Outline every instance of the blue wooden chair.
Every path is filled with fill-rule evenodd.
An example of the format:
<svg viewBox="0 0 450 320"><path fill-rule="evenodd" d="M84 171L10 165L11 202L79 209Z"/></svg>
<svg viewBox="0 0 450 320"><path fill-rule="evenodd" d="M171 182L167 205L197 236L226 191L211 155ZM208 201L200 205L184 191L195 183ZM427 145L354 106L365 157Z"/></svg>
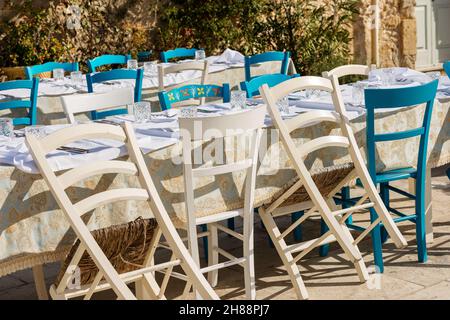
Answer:
<svg viewBox="0 0 450 320"><path fill-rule="evenodd" d="M138 62L140 62L149 61L153 52L151 49L150 51L146 51L138 52L137 57Z"/></svg>
<svg viewBox="0 0 450 320"><path fill-rule="evenodd" d="M95 70L99 67L107 65L122 65L127 64L127 61L131 59L131 55L129 54L127 55L104 55L88 60L87 64L89 69L90 74L97 71Z"/></svg>
<svg viewBox="0 0 450 320"><path fill-rule="evenodd" d="M281 65L280 74L287 74L289 64L290 56L290 52L270 51L272 52L267 52L250 56L245 56L245 81L249 81L253 78L251 75L251 66L255 64L274 61L281 61Z"/></svg>
<svg viewBox="0 0 450 320"><path fill-rule="evenodd" d="M245 81L241 82L240 86L242 90L247 92L247 98L251 98L254 96L260 95L259 89L262 85L267 84L270 88L280 83L295 77L299 77L299 74L292 75L280 74L268 74L266 75L262 75L254 78L249 81Z"/></svg>
<svg viewBox="0 0 450 320"><path fill-rule="evenodd" d="M413 87L386 89L369 88L365 90L365 101L367 112L367 129L366 133L368 166L369 172L375 184L380 185L380 195L388 210L398 217L394 219L395 222L410 221L416 223L416 234L419 262L427 261L425 206L425 186L427 151L430 124L433 106L438 84L438 79L423 85ZM420 135L419 149L418 153L417 168L409 167L386 171L376 172L376 143L380 142L406 139ZM398 108L411 107L426 103L423 122L420 127L404 131L384 133L375 133L375 110L383 108ZM415 201L415 214L409 215L403 213L396 209L390 207L389 196L390 190ZM384 268L382 254L382 234L386 233L382 225L381 225L373 229L372 234L375 262L381 273ZM390 182L410 178L416 179L415 195L410 194L389 184ZM375 221L377 217L375 211L371 211L371 222ZM349 227L360 230L360 226L349 224Z"/></svg>
<svg viewBox="0 0 450 320"><path fill-rule="evenodd" d="M134 101L137 102L141 101L142 90L143 74L143 69L131 70L118 69L116 70L112 70L110 71L86 75L87 81L88 92L90 93L94 92L93 87L93 83L101 83L107 81L116 80L135 79L134 96ZM119 109L111 110L100 112L93 111L91 114L92 120L96 120L111 116L128 113L128 111L125 107L124 109Z"/></svg>
<svg viewBox="0 0 450 320"><path fill-rule="evenodd" d="M39 80L38 78L34 78L31 80L21 80L5 82L0 84L0 95L3 90L24 89L30 89L30 96L29 100L15 100L3 102L0 102L0 110L4 110L9 109L12 111L14 109L27 109L27 117L15 118L13 120L13 125L36 125L37 121L37 103Z"/></svg>
<svg viewBox="0 0 450 320"><path fill-rule="evenodd" d="M79 64L74 62L74 63L73 63L48 62L44 64L25 67L25 74L27 79L30 80L36 75L46 72L50 72L54 70L55 69L63 69L67 72L79 71Z"/></svg>
<svg viewBox="0 0 450 320"><path fill-rule="evenodd" d="M230 102L230 88L229 84L223 84L223 86L214 85L210 85L192 84L173 89L167 92L163 91L159 92L159 99L161 106L162 110L171 109L174 103L178 103L192 99L209 98L222 97L223 102Z"/></svg>
<svg viewBox="0 0 450 320"><path fill-rule="evenodd" d="M176 49L165 51L160 54L161 61L165 63L169 62L169 60L173 59L190 57L193 58L195 57L195 52L198 50L194 48L189 49L185 48L176 48Z"/></svg>
<svg viewBox="0 0 450 320"><path fill-rule="evenodd" d="M450 60L448 60L444 62L443 65L444 70L449 78L450 78Z"/></svg>

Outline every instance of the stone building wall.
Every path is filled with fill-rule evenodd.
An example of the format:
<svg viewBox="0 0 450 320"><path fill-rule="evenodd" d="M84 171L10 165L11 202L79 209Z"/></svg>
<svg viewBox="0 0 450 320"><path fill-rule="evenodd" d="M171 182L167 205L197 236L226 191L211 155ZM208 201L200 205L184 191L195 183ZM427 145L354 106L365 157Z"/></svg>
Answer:
<svg viewBox="0 0 450 320"><path fill-rule="evenodd" d="M381 66L405 66L415 68L416 52L416 23L414 14L415 0L379 0L380 24L378 42L379 61ZM361 0L360 9L360 13L354 24L353 33L353 50L356 63L370 64L375 60L372 54L372 31L374 27L373 10L372 0Z"/></svg>

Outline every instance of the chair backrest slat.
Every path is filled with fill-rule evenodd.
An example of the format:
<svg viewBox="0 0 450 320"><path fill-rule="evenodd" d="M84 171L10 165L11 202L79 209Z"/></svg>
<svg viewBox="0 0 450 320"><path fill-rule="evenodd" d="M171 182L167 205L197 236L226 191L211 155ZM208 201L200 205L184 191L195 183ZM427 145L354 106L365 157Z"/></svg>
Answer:
<svg viewBox="0 0 450 320"><path fill-rule="evenodd" d="M134 103L134 93L132 88L121 88L105 93L93 93L72 95L62 96L61 99L62 104L69 122L73 124L76 123L75 116L76 114L81 113L106 110L130 105Z"/></svg>
<svg viewBox="0 0 450 320"><path fill-rule="evenodd" d="M249 111L236 113L227 115L205 117L189 118L179 118L179 124L182 131L181 134L190 137L191 141L204 140L208 135L212 135L216 138L225 137L235 135L240 135L249 130L255 130L263 126L266 110L264 106L259 107Z"/></svg>
<svg viewBox="0 0 450 320"><path fill-rule="evenodd" d="M290 79L294 77L298 77L301 76L297 74L292 76L285 74L280 74L272 74L262 75L254 78L249 81L245 81L240 84L242 90L246 91L247 95L247 98L251 98L260 94L259 89L263 84L268 84L269 88L274 86L282 82Z"/></svg>
<svg viewBox="0 0 450 320"><path fill-rule="evenodd" d="M149 199L149 195L146 189L138 188L122 188L120 189L115 189L97 193L78 202L74 206L79 215L81 216L103 205L120 201L128 200L145 201Z"/></svg>
<svg viewBox="0 0 450 320"><path fill-rule="evenodd" d="M61 174L58 178L63 188L65 189L85 179L96 175L100 175L110 173L132 175L137 175L138 171L136 165L130 162L113 160L108 161L97 161L81 167L77 167Z"/></svg>
<svg viewBox="0 0 450 320"><path fill-rule="evenodd" d="M79 64L75 62L69 62L65 63L61 62L47 62L47 63L39 65L31 66L26 67L25 70L26 77L29 81L30 80L36 75L47 72L51 72L55 69L62 69L66 72L80 71L79 70Z"/></svg>
<svg viewBox="0 0 450 320"><path fill-rule="evenodd" d="M161 52L160 57L162 62L166 63L170 61L169 60L173 59L191 57L195 57L195 52L198 50L194 48L189 49L187 48L177 48L175 49Z"/></svg>
<svg viewBox="0 0 450 320"><path fill-rule="evenodd" d="M142 68L137 70L112 70L110 71L86 75L87 79L88 92L93 94L94 90L94 84L114 80L135 80L134 87L134 102L138 102L141 101L142 92L143 76L143 72ZM93 120L101 119L106 117L120 114L124 114L128 113L128 108L119 109L108 111L101 112L93 111L91 115Z"/></svg>
<svg viewBox="0 0 450 320"><path fill-rule="evenodd" d="M119 126L93 123L89 123L87 124L82 124L62 129L57 131L52 134L41 139L41 143L43 151L46 154L57 149L58 147L63 146L71 142L83 139L89 139L98 138L109 139L121 142L126 141L126 137L122 130Z"/></svg>
<svg viewBox="0 0 450 320"><path fill-rule="evenodd" d="M88 63L89 72L92 73L96 72L98 67L104 66L107 65L122 65L127 64L128 60L132 59L130 54L127 55L104 55L88 60L87 65Z"/></svg>
<svg viewBox="0 0 450 320"><path fill-rule="evenodd" d="M270 51L272 52L267 52L250 56L245 56L245 81L249 81L253 78L251 75L251 66L255 64L274 61L280 61L281 63L280 74L287 74L289 65L290 57L290 52Z"/></svg>
<svg viewBox="0 0 450 320"><path fill-rule="evenodd" d="M209 62L206 60L200 61L186 62L167 66L161 65L158 66L158 85L159 91L163 91L165 89L164 78L169 74L174 74L185 71L202 71L200 82L201 85L206 84L209 71Z"/></svg>
<svg viewBox="0 0 450 320"><path fill-rule="evenodd" d="M373 70L377 67L374 65L369 66L365 65L361 65L352 64L348 65L345 65L337 67L329 71L323 71L322 76L326 78L330 78L331 76L335 76L339 78L346 76L355 75L368 76L371 70Z"/></svg>
<svg viewBox="0 0 450 320"><path fill-rule="evenodd" d="M171 90L167 92L166 91L162 91L158 93L160 103L162 110L170 109L173 107L180 107L190 105L197 105L201 104L203 99L210 98L222 98L223 102L230 102L230 88L229 84L223 84L223 86L211 85L194 85L187 85L177 88Z"/></svg>
<svg viewBox="0 0 450 320"><path fill-rule="evenodd" d="M23 108L23 109L27 109L27 116L25 117L13 118L13 125L17 126L20 125L35 125L37 122L37 103L39 83L39 78L34 78L31 80L22 80L12 81L0 83L0 95L2 91L8 90L23 89L30 89L30 95L29 99L25 100L17 100L0 102L0 110L4 110L9 109L11 110Z"/></svg>

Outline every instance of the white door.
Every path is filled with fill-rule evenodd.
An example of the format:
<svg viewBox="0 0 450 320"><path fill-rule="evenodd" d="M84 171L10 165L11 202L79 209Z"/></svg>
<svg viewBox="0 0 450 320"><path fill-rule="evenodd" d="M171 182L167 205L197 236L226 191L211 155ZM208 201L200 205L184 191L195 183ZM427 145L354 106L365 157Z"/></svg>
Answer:
<svg viewBox="0 0 450 320"><path fill-rule="evenodd" d="M433 32L435 36L433 38L435 41L433 48L434 48L434 64L438 64L450 59L450 0L432 0L433 9L433 13L434 19L433 28L434 28Z"/></svg>
<svg viewBox="0 0 450 320"><path fill-rule="evenodd" d="M415 9L417 28L417 54L416 67L426 67L438 65L438 64L450 59L450 0L417 0Z"/></svg>
<svg viewBox="0 0 450 320"><path fill-rule="evenodd" d="M417 0L415 10L416 15L417 33L417 48L416 67L429 66L433 64L432 41L432 30L431 25L432 15L431 4L431 0Z"/></svg>

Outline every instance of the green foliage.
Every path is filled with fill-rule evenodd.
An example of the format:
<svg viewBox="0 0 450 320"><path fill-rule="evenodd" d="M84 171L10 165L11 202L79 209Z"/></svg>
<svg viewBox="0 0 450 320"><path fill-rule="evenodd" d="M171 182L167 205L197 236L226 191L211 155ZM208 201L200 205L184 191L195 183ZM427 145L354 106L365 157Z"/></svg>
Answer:
<svg viewBox="0 0 450 320"><path fill-rule="evenodd" d="M217 53L229 47L237 49L246 53L251 52L255 34L252 29L260 15L263 5L263 1L259 0L171 0L161 9L158 29L159 33L159 39L157 39L159 50L165 50L182 46L187 47L195 47L204 49L209 53Z"/></svg>
<svg viewBox="0 0 450 320"><path fill-rule="evenodd" d="M294 62L299 72L303 74L319 74L323 71L348 62L350 58L349 44L351 40L349 31L353 16L357 11L358 0L341 0L329 1L319 4L314 0L254 0L240 1L189 0L185 1L173 0L161 13L161 22L159 26L161 48L172 48L186 46L192 46L204 48L210 53L215 53L227 47L231 47L246 54L271 50L281 51L286 50L290 51Z"/></svg>
<svg viewBox="0 0 450 320"><path fill-rule="evenodd" d="M316 0L163 0L153 2L153 7L149 7L149 0L52 0L48 8L36 9L31 5L32 0L24 0L25 4L19 8L19 18L0 25L0 66L19 66L36 64L52 60L59 61L83 61L102 54L120 54L131 53L135 55L137 51L154 49L155 55L160 51L181 47L191 47L204 48L208 54L216 54L229 47L245 54L252 54L271 50L290 51L298 71L303 74L319 74L336 66L347 63L351 59L349 45L351 40L349 31L353 16L357 11L358 0L325 0L318 4ZM71 5L79 5L81 28L71 29L67 27L68 10ZM143 16L142 22L136 16Z"/></svg>
<svg viewBox="0 0 450 320"><path fill-rule="evenodd" d="M58 38L58 31L48 22L49 17L42 10L34 9L31 0L27 0L20 8L20 12L26 12L27 14L20 17L18 20L5 23L0 27L0 66L15 65L28 65L40 63L51 59L54 57L62 55L63 51L62 43Z"/></svg>

